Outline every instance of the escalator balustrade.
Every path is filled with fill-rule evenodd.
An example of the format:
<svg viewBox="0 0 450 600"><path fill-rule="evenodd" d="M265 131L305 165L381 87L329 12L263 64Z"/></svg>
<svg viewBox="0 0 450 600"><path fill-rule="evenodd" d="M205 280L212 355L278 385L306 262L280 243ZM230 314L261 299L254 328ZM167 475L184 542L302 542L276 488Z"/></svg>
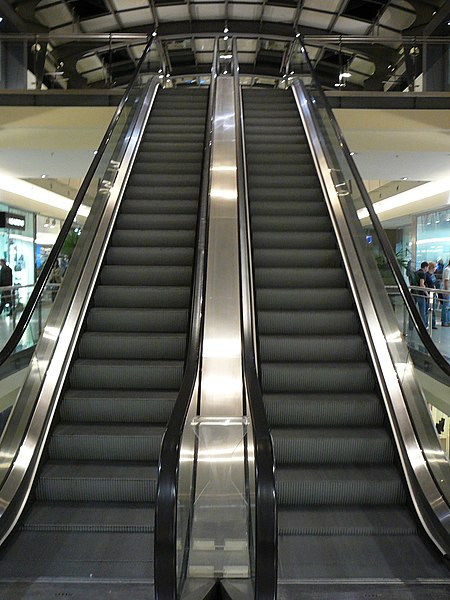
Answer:
<svg viewBox="0 0 450 600"><path fill-rule="evenodd" d="M244 89L244 122L252 237L261 387L274 445L278 510L279 584L306 581L353 581L364 578L376 581L448 579L448 572L425 540L413 512L362 330L315 167L292 93L276 90Z"/></svg>
<svg viewBox="0 0 450 600"><path fill-rule="evenodd" d="M158 92L127 186L70 372L57 416L36 481L33 497L17 530L2 551L0 573L1 577L24 578L30 577L153 580L153 530L158 458L162 436L182 381L188 332L192 275L208 93L206 89L173 89Z"/></svg>

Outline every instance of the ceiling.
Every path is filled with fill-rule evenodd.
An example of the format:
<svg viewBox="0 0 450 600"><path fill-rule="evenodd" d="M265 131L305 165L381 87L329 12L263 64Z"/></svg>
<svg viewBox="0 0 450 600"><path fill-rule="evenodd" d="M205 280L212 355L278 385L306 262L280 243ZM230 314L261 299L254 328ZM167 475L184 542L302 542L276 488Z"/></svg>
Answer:
<svg viewBox="0 0 450 600"><path fill-rule="evenodd" d="M172 75L208 73L212 62L214 37L238 36L240 72L278 78L288 66L298 72L303 68L299 53L290 54L297 33L303 37L315 71L324 87L334 89L344 70L352 74L345 82L347 90L403 90L422 70L422 53L413 52L415 45L405 45L406 37L449 36L450 2L446 0L244 0L237 1L185 0L0 0L0 34L20 34L27 42L30 69L47 88L100 88L122 86L129 81L147 40L157 32L147 68L152 71L161 67L163 60ZM30 112L15 106L10 115L5 107L0 114L0 162L3 168L15 176L72 197L108 122L112 110L89 108L68 119L63 109L36 109ZM381 119L377 111L341 111L337 115L349 145L356 153L355 159L365 179L371 181L371 188L381 188L394 179L401 187L448 176L450 148L448 111L400 111L383 111ZM70 148L61 148L54 140L70 140ZM55 211L36 207L36 211L53 216ZM80 138L66 125L76 123ZM10 196L9 203L16 206L20 198ZM7 192L0 192L0 201L8 201Z"/></svg>
<svg viewBox="0 0 450 600"><path fill-rule="evenodd" d="M408 52L400 36L448 35L447 17L450 3L445 0L205 0L0 0L0 14L4 15L1 31L34 34L51 34L51 39L44 41L29 40L30 66L40 71L39 80L52 87L101 87L126 84L136 65L145 43L145 38L121 41L115 39L87 40L85 34L151 34L157 31L157 40L150 56L152 70L159 67L163 59L171 75L203 73L210 71L214 41L209 36L237 34L240 39L238 46L241 72L280 76L290 60L290 68L300 68L300 53L290 56L290 43L299 32L304 38L315 69L325 87L334 87L344 69L352 75L345 85L349 89L383 89L383 84L390 79L392 88L402 89L421 69L422 53ZM362 41L354 36L369 36L371 44ZM56 36L72 36L64 41ZM73 36L81 37L77 43Z"/></svg>

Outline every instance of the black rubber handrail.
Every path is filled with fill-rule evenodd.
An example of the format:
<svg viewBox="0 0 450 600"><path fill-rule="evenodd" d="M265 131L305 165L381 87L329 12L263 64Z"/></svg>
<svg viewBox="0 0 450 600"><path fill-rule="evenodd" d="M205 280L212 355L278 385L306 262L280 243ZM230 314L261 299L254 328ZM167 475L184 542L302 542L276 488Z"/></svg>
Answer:
<svg viewBox="0 0 450 600"><path fill-rule="evenodd" d="M277 577L277 525L273 446L256 368L257 360L255 355L253 305L254 300L253 285L253 264L250 243L250 224L245 154L245 144L242 102L237 55L236 39L233 39L233 54L235 85L236 136L237 144L237 176L239 223L239 243L242 298L241 302L242 324L243 362L245 383L251 411L251 423L253 432L256 480L256 538L255 599L262 600L272 600L276 599Z"/></svg>
<svg viewBox="0 0 450 600"><path fill-rule="evenodd" d="M183 381L162 442L158 470L158 484L155 505L155 531L154 542L155 564L155 595L157 600L177 600L177 503L179 464L182 437L191 400L196 382L199 365L204 308L204 301L206 280L207 226L209 186L209 169L211 154L211 138L216 89L216 67L218 52L218 43L215 47L208 104L208 110L204 144L203 169L200 197L200 204L197 224L191 306L190 333Z"/></svg>
<svg viewBox="0 0 450 600"><path fill-rule="evenodd" d="M305 47L300 37L298 41L316 88L320 96L329 119L332 125L347 162L369 215L389 265L393 273L396 284L409 313L410 318L420 337L423 344L433 360L444 373L450 377L450 365L442 355L432 340L422 320L402 274L401 270L385 231L380 222L355 163L351 155L339 125L333 113L330 105L317 79Z"/></svg>
<svg viewBox="0 0 450 600"><path fill-rule="evenodd" d="M5 362L14 350L21 339L44 290L60 251L75 219L93 177L120 117L124 107L139 76L146 57L150 51L153 40L153 35L148 42L138 63L134 74L125 91L91 164L74 200L71 208L62 226L56 241L52 248L37 280L33 290L12 334L0 352L0 366Z"/></svg>

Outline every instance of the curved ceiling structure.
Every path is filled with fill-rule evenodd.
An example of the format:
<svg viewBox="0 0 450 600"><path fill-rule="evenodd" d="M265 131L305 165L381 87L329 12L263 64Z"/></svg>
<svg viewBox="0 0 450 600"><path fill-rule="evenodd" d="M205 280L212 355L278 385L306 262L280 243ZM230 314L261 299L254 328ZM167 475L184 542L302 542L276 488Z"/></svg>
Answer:
<svg viewBox="0 0 450 600"><path fill-rule="evenodd" d="M276 77L284 71L289 60L296 68L296 58L289 55L290 43L298 33L304 38L316 71L325 87L345 86L349 89L382 89L387 80L404 90L406 74L413 78L421 69L421 51L412 44L408 46L402 41L403 36L448 35L448 27L439 31L439 24L447 25L448 2L444 0L91 0L0 0L0 14L4 15L3 31L34 34L49 34L54 37L48 42L30 42L31 64L46 66L46 76L54 87L101 87L124 84L139 58L146 37L157 31L157 43L151 57L152 69L160 67L161 61L172 75L208 73L210 68L213 44L211 36L231 34L239 35L239 57L241 72ZM144 34L131 39L75 42L57 36L79 36L98 34ZM340 76L346 71L351 75L343 82Z"/></svg>

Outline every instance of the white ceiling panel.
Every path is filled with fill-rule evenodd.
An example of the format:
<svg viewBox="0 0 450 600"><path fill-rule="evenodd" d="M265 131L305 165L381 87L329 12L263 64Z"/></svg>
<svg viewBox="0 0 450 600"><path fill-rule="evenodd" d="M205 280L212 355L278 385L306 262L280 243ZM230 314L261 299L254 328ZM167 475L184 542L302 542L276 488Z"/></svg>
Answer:
<svg viewBox="0 0 450 600"><path fill-rule="evenodd" d="M113 8L118 11L128 10L138 8L149 8L149 0L109 0Z"/></svg>
<svg viewBox="0 0 450 600"><path fill-rule="evenodd" d="M329 28L334 17L334 14L317 12L318 11L307 10L303 9L300 14L300 18L298 22L299 25L325 29Z"/></svg>
<svg viewBox="0 0 450 600"><path fill-rule="evenodd" d="M36 11L36 16L41 23L46 26L53 29L57 24L64 24L73 22L73 17L70 11L65 4L55 4L57 5L50 6L44 9Z"/></svg>
<svg viewBox="0 0 450 600"><path fill-rule="evenodd" d="M267 21L282 23L293 23L294 18L296 10L297 9L285 7L281 7L270 5L266 5L263 16L264 20Z"/></svg>
<svg viewBox="0 0 450 600"><path fill-rule="evenodd" d="M93 32L110 32L118 30L118 25L116 20L113 15L104 15L106 16L99 17L92 19L84 20L80 23L83 31L88 33Z"/></svg>
<svg viewBox="0 0 450 600"><path fill-rule="evenodd" d="M372 62L356 56L352 60L350 64L351 71L355 70L361 73L368 75L372 75L375 71L375 64Z"/></svg>
<svg viewBox="0 0 450 600"><path fill-rule="evenodd" d="M118 18L125 27L131 27L148 24L153 24L154 20L150 8L145 8L147 9L142 9L122 12L118 14Z"/></svg>
<svg viewBox="0 0 450 600"><path fill-rule="evenodd" d="M195 4L191 4L192 11L194 19L202 19L206 20L217 19L224 19L226 15L224 2L219 5L203 4L196 2Z"/></svg>
<svg viewBox="0 0 450 600"><path fill-rule="evenodd" d="M90 55L92 56L85 57L77 61L76 65L76 69L78 73L84 73L84 72L100 68L103 68L103 64L97 55Z"/></svg>
<svg viewBox="0 0 450 600"><path fill-rule="evenodd" d="M145 48L145 44L141 44L143 45L134 45L129 48L130 53L131 51L132 56L138 59L142 56L142 54ZM155 53L153 47L150 53L150 57L152 54L157 54Z"/></svg>
<svg viewBox="0 0 450 600"><path fill-rule="evenodd" d="M314 46L305 46L306 50L307 53L310 59L311 60L312 60L316 59L319 54L321 50L321 48Z"/></svg>
<svg viewBox="0 0 450 600"><path fill-rule="evenodd" d="M380 25L385 25L392 29L401 30L405 29L411 26L415 21L415 15L398 8L388 6L384 11L379 21Z"/></svg>
<svg viewBox="0 0 450 600"><path fill-rule="evenodd" d="M250 52L238 52L238 57L239 63L253 63L255 59L255 54Z"/></svg>
<svg viewBox="0 0 450 600"><path fill-rule="evenodd" d="M340 33L344 33L354 35L365 35L368 31L370 27L369 23L358 20L342 16L337 19L337 20L332 30Z"/></svg>
<svg viewBox="0 0 450 600"><path fill-rule="evenodd" d="M228 6L229 18L235 20L259 20L261 13L261 6L258 4L232 4Z"/></svg>
<svg viewBox="0 0 450 600"><path fill-rule="evenodd" d="M200 53L196 53L196 58L198 63L201 64L211 64L213 59L213 53L209 52L198 52Z"/></svg>
<svg viewBox="0 0 450 600"><path fill-rule="evenodd" d="M188 6L184 4L185 5L167 6L157 6L157 12L160 22L175 21L185 21L189 20L189 13Z"/></svg>
<svg viewBox="0 0 450 600"><path fill-rule="evenodd" d="M210 38L199 38L194 40L194 42L193 46L195 51L207 51L212 52L214 48L214 39Z"/></svg>
<svg viewBox="0 0 450 600"><path fill-rule="evenodd" d="M257 40L255 39L247 39L239 38L237 41L237 45L238 51L247 52L255 52L257 48Z"/></svg>
<svg viewBox="0 0 450 600"><path fill-rule="evenodd" d="M338 12L343 4L347 2L347 0L305 0L303 4L303 8L308 8L325 11L332 12Z"/></svg>

